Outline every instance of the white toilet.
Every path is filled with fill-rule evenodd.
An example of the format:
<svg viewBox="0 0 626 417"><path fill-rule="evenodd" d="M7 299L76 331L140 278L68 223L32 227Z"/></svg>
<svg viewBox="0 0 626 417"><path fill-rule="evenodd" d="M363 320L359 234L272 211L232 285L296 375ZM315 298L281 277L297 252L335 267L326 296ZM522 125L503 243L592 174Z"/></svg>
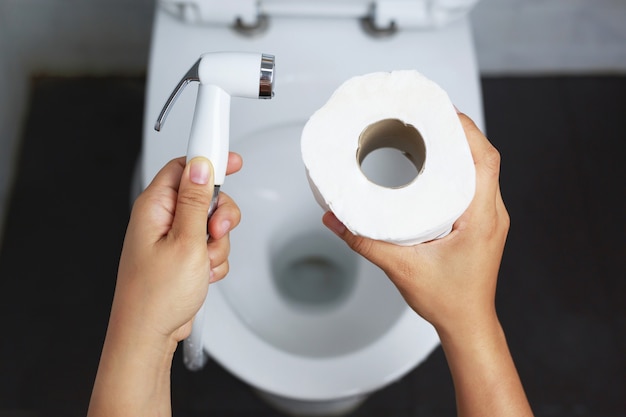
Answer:
<svg viewBox="0 0 626 417"><path fill-rule="evenodd" d="M142 151L138 173L143 188L169 159L185 154L197 88L188 88L178 99L162 131L154 131L154 122L173 88L202 53L214 51L253 51L276 55L275 97L268 101L232 99L230 149L243 155L244 170L227 178L221 190L234 197L242 212L242 224L231 233L230 273L226 279L212 285L194 333L205 353L253 388L274 407L290 415L307 416L344 415L358 406L369 394L397 380L426 359L439 342L433 328L407 307L395 288L378 268L361 258L321 224L322 213L309 188L300 154L300 133L309 116L324 103L340 84L352 76L378 71L416 69L443 86L455 104L483 127L480 86L470 25L465 14L476 0L354 0L350 1L242 0L167 0L157 6L149 67Z"/></svg>

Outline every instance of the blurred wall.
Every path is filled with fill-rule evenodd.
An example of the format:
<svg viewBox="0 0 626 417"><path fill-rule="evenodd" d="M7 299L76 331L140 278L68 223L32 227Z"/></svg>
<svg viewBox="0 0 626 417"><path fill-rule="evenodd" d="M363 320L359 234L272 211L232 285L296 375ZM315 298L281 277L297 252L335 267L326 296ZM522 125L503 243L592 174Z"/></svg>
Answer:
<svg viewBox="0 0 626 417"><path fill-rule="evenodd" d="M0 0L0 234L4 215L4 202L9 191L18 141L26 104L29 78L34 75L77 75L144 74L147 65L154 0ZM626 73L626 0L482 0L472 13L479 66L483 75L567 73Z"/></svg>
<svg viewBox="0 0 626 417"><path fill-rule="evenodd" d="M1 234L5 211L5 202L10 192L11 176L14 168L14 164L17 147L25 106L27 91L27 77L20 70L20 66L13 57L15 56L14 44L10 39L7 21L6 4L0 2L0 232Z"/></svg>
<svg viewBox="0 0 626 417"><path fill-rule="evenodd" d="M626 0L481 0L472 13L472 18L480 70L484 74L511 74L616 73L626 73Z"/></svg>
<svg viewBox="0 0 626 417"><path fill-rule="evenodd" d="M10 190L27 102L30 78L39 75L71 76L76 75L141 75L145 73L147 63L154 6L154 0L0 0L0 237L6 214L6 203Z"/></svg>
<svg viewBox="0 0 626 417"><path fill-rule="evenodd" d="M11 42L15 45L15 56L30 72L59 75L123 73L130 72L139 73L144 71L147 59L154 4L154 0L0 0L4 29Z"/></svg>

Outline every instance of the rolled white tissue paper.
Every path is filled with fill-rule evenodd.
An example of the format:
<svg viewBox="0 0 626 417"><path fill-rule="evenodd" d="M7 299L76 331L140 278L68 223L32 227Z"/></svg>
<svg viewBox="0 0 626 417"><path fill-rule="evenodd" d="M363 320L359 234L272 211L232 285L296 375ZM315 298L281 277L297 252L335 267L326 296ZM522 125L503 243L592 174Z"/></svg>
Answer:
<svg viewBox="0 0 626 417"><path fill-rule="evenodd" d="M301 139L301 151L310 185L316 200L324 210L330 210L352 233L401 245L412 245L442 237L450 232L453 224L469 205L475 193L475 170L470 150L456 111L447 94L442 88L415 70L373 73L352 78L339 87L324 106L314 113L304 127ZM392 187L376 184L362 172L361 163L367 155L381 148L392 148L401 151L415 166L418 175L408 184ZM395 170L392 163L386 170Z"/></svg>

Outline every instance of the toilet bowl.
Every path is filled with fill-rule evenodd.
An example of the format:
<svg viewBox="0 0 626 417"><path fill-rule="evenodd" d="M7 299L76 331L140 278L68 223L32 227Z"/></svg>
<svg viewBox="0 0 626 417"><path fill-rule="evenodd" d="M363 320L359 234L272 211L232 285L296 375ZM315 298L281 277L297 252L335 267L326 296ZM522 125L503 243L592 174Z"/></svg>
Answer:
<svg viewBox="0 0 626 417"><path fill-rule="evenodd" d="M199 1L200 6L187 10L186 6L172 7L173 2L162 2L156 10L147 84L143 144L138 169L141 185L145 187L168 160L185 154L195 99L193 88L183 93L168 117L167 126L157 134L153 129L154 121L172 88L203 52L221 50L266 52L276 55L275 97L272 101L232 100L230 148L244 157L244 170L226 179L222 190L234 198L242 211L241 225L231 233L230 273L226 279L211 285L195 335L199 333L203 351L257 391L268 403L287 414L309 416L342 415L356 408L371 393L397 380L424 361L440 341L432 327L408 308L396 289L378 268L357 255L321 224L322 212L310 192L300 154L300 133L309 116L323 104L341 83L352 76L370 72L412 68L420 71L446 89L456 105L482 126L482 103L470 27L466 17L459 17L436 29L428 28L393 29L373 37L352 14L372 12L365 2L352 1L337 10L322 1L307 9L295 10L302 2L266 2L270 4L292 4L284 13L268 6L259 25L247 23L249 8L243 8L239 28L203 19L232 19L227 10L216 17L203 11L211 1ZM319 7L329 7L324 14Z"/></svg>

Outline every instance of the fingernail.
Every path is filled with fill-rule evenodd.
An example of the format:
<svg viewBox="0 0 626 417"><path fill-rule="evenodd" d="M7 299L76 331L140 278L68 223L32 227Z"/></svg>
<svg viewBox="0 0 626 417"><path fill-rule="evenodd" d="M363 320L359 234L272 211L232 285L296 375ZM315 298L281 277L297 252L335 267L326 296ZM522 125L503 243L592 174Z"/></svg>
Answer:
<svg viewBox="0 0 626 417"><path fill-rule="evenodd" d="M215 271L213 270L210 271L210 276L209 283L211 283L215 281L216 277Z"/></svg>
<svg viewBox="0 0 626 417"><path fill-rule="evenodd" d="M231 226L231 222L228 220L223 220L219 225L215 226L213 226L215 233L211 236L215 239L220 239L229 233Z"/></svg>
<svg viewBox="0 0 626 417"><path fill-rule="evenodd" d="M453 106L457 114L463 113L456 107L457 106L453 104Z"/></svg>
<svg viewBox="0 0 626 417"><path fill-rule="evenodd" d="M328 228L336 234L340 236L343 235L346 229L345 225L340 221L333 215L328 215L325 223Z"/></svg>
<svg viewBox="0 0 626 417"><path fill-rule="evenodd" d="M231 226L231 222L229 220L225 220L221 222L220 227L221 235L223 236L227 234L230 230Z"/></svg>
<svg viewBox="0 0 626 417"><path fill-rule="evenodd" d="M203 158L193 158L190 163L190 180L194 183L199 185L203 185L207 184L209 180L210 170L209 163L207 159Z"/></svg>

